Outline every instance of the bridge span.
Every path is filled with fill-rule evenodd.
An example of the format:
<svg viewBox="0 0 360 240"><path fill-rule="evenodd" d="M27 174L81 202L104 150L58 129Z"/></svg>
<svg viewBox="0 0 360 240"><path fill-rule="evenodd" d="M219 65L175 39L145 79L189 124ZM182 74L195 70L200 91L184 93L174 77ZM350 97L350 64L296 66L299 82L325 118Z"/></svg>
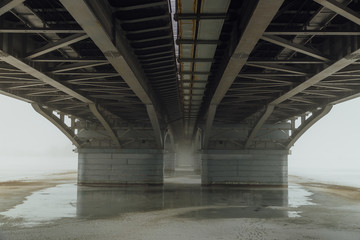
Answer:
<svg viewBox="0 0 360 240"><path fill-rule="evenodd" d="M32 104L35 110L51 122L69 138L76 147L79 155L79 184L162 184L164 172L173 172L176 167L186 165L201 173L203 184L240 184L287 185L287 157L290 149L303 133L329 112L334 105L360 96L360 3L349 0L98 0L1 0L0 5L0 93Z"/></svg>

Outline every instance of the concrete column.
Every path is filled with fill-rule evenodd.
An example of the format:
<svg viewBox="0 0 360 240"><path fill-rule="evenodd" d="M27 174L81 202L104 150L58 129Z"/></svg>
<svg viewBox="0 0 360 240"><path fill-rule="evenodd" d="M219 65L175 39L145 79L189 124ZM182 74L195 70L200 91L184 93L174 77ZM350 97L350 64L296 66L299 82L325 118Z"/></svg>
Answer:
<svg viewBox="0 0 360 240"><path fill-rule="evenodd" d="M288 150L206 150L201 154L202 164L202 185L223 184L254 185L281 185L286 186L288 183L288 169L287 164L288 154Z"/></svg>
<svg viewBox="0 0 360 240"><path fill-rule="evenodd" d="M165 151L164 154L164 170L166 173L170 173L175 171L175 165L176 157L176 153L171 151Z"/></svg>
<svg viewBox="0 0 360 240"><path fill-rule="evenodd" d="M197 174L201 174L202 168L201 170L202 166L201 167L202 158L201 160L202 155L200 151L196 151L196 153L195 151L193 155L194 163L194 172Z"/></svg>
<svg viewBox="0 0 360 240"><path fill-rule="evenodd" d="M135 184L163 184L163 150L143 149L78 149L78 183L82 185L112 185Z"/></svg>

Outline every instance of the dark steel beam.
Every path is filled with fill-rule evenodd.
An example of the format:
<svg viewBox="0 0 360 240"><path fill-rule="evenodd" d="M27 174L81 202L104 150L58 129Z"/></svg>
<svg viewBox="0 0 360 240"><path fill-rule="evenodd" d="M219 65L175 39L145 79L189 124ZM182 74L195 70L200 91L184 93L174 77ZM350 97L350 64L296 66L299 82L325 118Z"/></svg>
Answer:
<svg viewBox="0 0 360 240"><path fill-rule="evenodd" d="M153 27L152 29L152 27L139 30L127 30L126 33L129 34L138 34L152 32L156 31L169 30L170 26L164 26L162 27Z"/></svg>
<svg viewBox="0 0 360 240"><path fill-rule="evenodd" d="M303 75L296 74L292 73L241 73L236 76L241 77L302 77Z"/></svg>
<svg viewBox="0 0 360 240"><path fill-rule="evenodd" d="M120 22L125 23L133 23L146 22L156 20L166 19L170 18L170 15L158 15L160 16L155 16L140 18L131 19L127 20L123 20Z"/></svg>
<svg viewBox="0 0 360 240"><path fill-rule="evenodd" d="M108 60L104 58L52 58L48 57L50 58L39 58L33 59L30 61L37 62L67 62L84 63L92 63L97 62L95 63L102 62L108 62Z"/></svg>
<svg viewBox="0 0 360 240"><path fill-rule="evenodd" d="M217 13L219 14L214 13L210 13L206 14L205 13L199 14L189 14L185 13L181 14L178 13L174 15L174 18L176 21L181 20L190 20L213 19L226 19L228 15L223 13Z"/></svg>
<svg viewBox="0 0 360 240"><path fill-rule="evenodd" d="M76 63L63 65L54 69L51 70L51 72L56 73L64 72L81 69L93 67L98 66L107 65L110 63L108 62L100 62L96 63Z"/></svg>
<svg viewBox="0 0 360 240"><path fill-rule="evenodd" d="M251 63L247 62L246 64L247 66L251 66L265 69L278 71L282 72L286 72L301 75L307 75L304 70L300 69L290 66L274 64L267 64Z"/></svg>
<svg viewBox="0 0 360 240"><path fill-rule="evenodd" d="M146 42L155 41L167 39L171 39L173 37L170 34L168 35L163 36L148 38L139 39L135 40L131 40L131 43L142 43Z"/></svg>
<svg viewBox="0 0 360 240"><path fill-rule="evenodd" d="M360 56L360 49L358 49L353 52L335 62L318 73L314 75L305 81L288 91L283 94L279 97L269 103L268 108L273 110L274 107L289 99L299 101L305 101L294 97L296 95L302 92L306 89L314 85L344 68L350 65L354 62L358 60ZM249 135L248 141L248 146L256 135L259 130L264 122L270 117L272 110L269 114L263 115L255 126L251 132L251 140ZM309 104L314 104L314 102L309 102Z"/></svg>
<svg viewBox="0 0 360 240"><path fill-rule="evenodd" d="M95 76L112 75L118 73L116 72L57 72L59 73L54 73L54 75L70 75L87 76Z"/></svg>
<svg viewBox="0 0 360 240"><path fill-rule="evenodd" d="M148 3L135 5L131 6L124 7L120 7L113 10L113 12L122 11L126 11L142 9L147 8L166 6L167 8L167 3L166 1L162 1L160 2Z"/></svg>
<svg viewBox="0 0 360 240"><path fill-rule="evenodd" d="M294 43L285 39L275 36L262 36L261 39L268 42L287 48L292 50L312 57L318 59L329 62L331 60L326 56L320 52L314 49L309 48L299 44Z"/></svg>
<svg viewBox="0 0 360 240"><path fill-rule="evenodd" d="M194 71L193 71L182 71L178 73L181 75L187 74L194 75L211 75L211 72Z"/></svg>
<svg viewBox="0 0 360 240"><path fill-rule="evenodd" d="M357 61L360 56L360 48L352 53L346 56L335 62L329 66L305 81L284 94L278 98L272 101L271 104L275 104L276 105L299 93L312 86L330 76L344 68L350 65L354 62Z"/></svg>
<svg viewBox="0 0 360 240"><path fill-rule="evenodd" d="M194 58L196 59L192 58L179 58L178 61L181 62L210 62L210 63L214 62L214 59L210 58Z"/></svg>
<svg viewBox="0 0 360 240"><path fill-rule="evenodd" d="M45 83L50 85L61 91L66 93L71 96L72 96L85 103L92 103L92 101L84 96L80 94L66 86L55 80L51 77L34 68L22 61L12 56L7 53L0 50L0 60L1 60L21 70L25 73L30 75L40 80Z"/></svg>
<svg viewBox="0 0 360 240"><path fill-rule="evenodd" d="M268 31L263 34L264 35L292 35L301 36L299 35L307 36L311 36L315 35L322 36L332 36L330 35L339 36L355 36L360 35L360 32L355 30L353 31L321 31L311 30L307 30L305 31Z"/></svg>
<svg viewBox="0 0 360 240"><path fill-rule="evenodd" d="M76 34L69 36L60 40L56 42L50 43L38 49L37 49L30 53L28 55L26 58L29 59L35 58L45 54L61 48L64 47L68 46L72 44L88 38L89 37L85 34Z"/></svg>
<svg viewBox="0 0 360 240"><path fill-rule="evenodd" d="M205 44L218 45L222 43L220 40L204 40L196 39L198 40L188 39L177 39L176 42L177 45L184 44Z"/></svg>
<svg viewBox="0 0 360 240"><path fill-rule="evenodd" d="M323 6L346 18L355 23L359 25L360 25L360 14L356 12L342 4L334 0L314 0L314 1Z"/></svg>
<svg viewBox="0 0 360 240"><path fill-rule="evenodd" d="M74 78L70 80L67 81L71 83L72 83L84 81L90 80L101 79L105 79L111 77L116 77L121 76L117 73L115 73L111 74L98 75L82 78ZM105 81L102 81L101 84L110 84ZM113 84L118 84L118 82L117 82ZM91 82L93 82L92 80Z"/></svg>
<svg viewBox="0 0 360 240"><path fill-rule="evenodd" d="M320 61L309 59L300 59L282 60L259 60L251 59L246 63L255 64L322 64L326 63L324 61Z"/></svg>
<svg viewBox="0 0 360 240"><path fill-rule="evenodd" d="M4 14L12 9L17 6L23 3L26 0L4 0L0 2L0 16Z"/></svg>
<svg viewBox="0 0 360 240"><path fill-rule="evenodd" d="M21 28L12 29L8 28L10 29L2 28L4 29L0 29L0 33L7 33L26 34L40 34L59 33L74 33L72 34L79 33L85 33L84 30L80 29L65 29L47 28L25 28L21 29Z"/></svg>
<svg viewBox="0 0 360 240"><path fill-rule="evenodd" d="M134 50L139 50L143 51L148 50L157 49L165 47L172 47L173 45L173 44L171 41L170 43L162 44L160 44L152 46L144 47L134 48Z"/></svg>

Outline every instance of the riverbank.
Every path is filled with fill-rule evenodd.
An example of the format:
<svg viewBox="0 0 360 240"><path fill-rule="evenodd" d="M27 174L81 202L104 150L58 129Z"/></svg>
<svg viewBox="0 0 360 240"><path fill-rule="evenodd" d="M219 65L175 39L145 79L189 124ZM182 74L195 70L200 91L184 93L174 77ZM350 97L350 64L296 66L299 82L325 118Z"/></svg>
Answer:
<svg viewBox="0 0 360 240"><path fill-rule="evenodd" d="M12 181L0 182L0 212L3 212L20 204L24 202L26 198L35 192L40 190L49 188L54 187L60 184L71 183L76 183L77 172L74 171L70 172L58 173L44 176L35 180L18 180Z"/></svg>

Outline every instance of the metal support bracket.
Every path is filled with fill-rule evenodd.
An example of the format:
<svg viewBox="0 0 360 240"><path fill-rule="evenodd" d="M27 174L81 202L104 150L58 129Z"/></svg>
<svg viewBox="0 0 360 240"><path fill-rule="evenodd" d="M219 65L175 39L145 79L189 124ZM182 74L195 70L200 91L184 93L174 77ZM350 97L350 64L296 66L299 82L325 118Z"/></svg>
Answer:
<svg viewBox="0 0 360 240"><path fill-rule="evenodd" d="M318 111L313 113L311 117L310 117L304 121L303 122L303 118L301 124L298 128L294 130L290 137L290 139L288 143L286 145L286 149L290 149L299 138L312 126L323 117L328 114L331 110L333 106L334 105L327 105Z"/></svg>
<svg viewBox="0 0 360 240"><path fill-rule="evenodd" d="M32 106L35 110L37 112L48 120L57 127L60 131L64 133L77 148L79 148L81 147L83 143L76 137L75 130L73 127L68 127L61 119L57 117L50 111L42 107L35 103L32 103Z"/></svg>

